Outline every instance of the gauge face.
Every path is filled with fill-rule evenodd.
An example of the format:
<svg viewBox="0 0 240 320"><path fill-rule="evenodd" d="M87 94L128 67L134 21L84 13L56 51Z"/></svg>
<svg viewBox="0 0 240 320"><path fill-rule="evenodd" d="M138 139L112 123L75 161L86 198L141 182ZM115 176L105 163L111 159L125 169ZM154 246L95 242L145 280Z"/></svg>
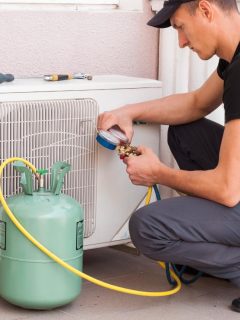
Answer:
<svg viewBox="0 0 240 320"><path fill-rule="evenodd" d="M121 141L125 143L129 142L128 141L128 138L126 136L123 132L119 130L114 128L110 128L109 131L110 133Z"/></svg>
<svg viewBox="0 0 240 320"><path fill-rule="evenodd" d="M100 137L107 141L107 142L111 143L115 145L118 145L120 143L120 139L118 138L108 131L106 131L100 130L98 133Z"/></svg>

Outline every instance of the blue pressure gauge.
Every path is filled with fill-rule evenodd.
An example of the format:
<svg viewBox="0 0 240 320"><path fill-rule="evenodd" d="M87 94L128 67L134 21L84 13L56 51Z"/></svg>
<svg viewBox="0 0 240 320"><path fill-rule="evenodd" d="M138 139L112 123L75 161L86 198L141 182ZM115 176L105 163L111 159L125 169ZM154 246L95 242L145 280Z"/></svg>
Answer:
<svg viewBox="0 0 240 320"><path fill-rule="evenodd" d="M101 144L104 147L110 150L115 150L118 145L122 144L126 144L128 143L128 139L124 133L119 129L115 126L106 131L102 130L101 129L98 133L96 139L100 145Z"/></svg>

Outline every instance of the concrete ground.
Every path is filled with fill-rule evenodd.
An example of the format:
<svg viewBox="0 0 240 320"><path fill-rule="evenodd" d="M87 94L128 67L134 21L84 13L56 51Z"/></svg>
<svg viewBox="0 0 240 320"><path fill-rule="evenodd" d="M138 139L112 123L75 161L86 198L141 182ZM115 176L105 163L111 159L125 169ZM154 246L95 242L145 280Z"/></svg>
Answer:
<svg viewBox="0 0 240 320"><path fill-rule="evenodd" d="M224 280L203 277L194 284L188 286L184 286L180 292L172 296L155 298L132 296L111 291L97 286L88 282L84 281L81 295L75 301L68 305L51 311L39 311L25 310L11 305L0 298L0 320L81 320L174 320L232 320L240 318L239 314L228 309L232 299L240 295L240 290L234 287L228 282ZM159 291L168 290L169 286L166 280L164 271L154 262L142 256L138 256L127 253L111 248L104 248L86 251L84 255L84 271L89 274L107 282L118 285L141 290L151 291Z"/></svg>

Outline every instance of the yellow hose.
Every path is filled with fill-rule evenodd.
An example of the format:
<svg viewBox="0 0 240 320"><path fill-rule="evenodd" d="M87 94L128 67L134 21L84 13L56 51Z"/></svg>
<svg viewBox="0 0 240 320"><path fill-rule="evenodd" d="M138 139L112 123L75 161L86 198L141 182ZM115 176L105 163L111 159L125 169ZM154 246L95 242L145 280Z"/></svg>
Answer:
<svg viewBox="0 0 240 320"><path fill-rule="evenodd" d="M149 187L148 190L145 201L145 205L148 205L150 202L152 194L152 187Z"/></svg>
<svg viewBox="0 0 240 320"><path fill-rule="evenodd" d="M23 235L29 240L38 248L53 260L60 265L68 270L72 272L76 275L97 285L113 290L124 293L141 296L149 296L153 297L166 296L174 294L178 292L181 288L181 282L178 278L173 271L170 271L172 276L177 283L177 286L169 291L159 292L139 291L137 290L125 288L110 284L94 278L78 270L62 260L52 252L45 247L34 238L19 222L11 211L6 202L3 195L2 190L0 185L0 201L5 211L11 220ZM7 164L16 161L20 161L24 163L36 174L36 169L31 163L24 159L16 157L10 158L3 162L0 167L0 178L1 180L3 170ZM165 270L165 263L159 262L160 266ZM150 201L151 194L149 193L152 192L148 190L148 201Z"/></svg>

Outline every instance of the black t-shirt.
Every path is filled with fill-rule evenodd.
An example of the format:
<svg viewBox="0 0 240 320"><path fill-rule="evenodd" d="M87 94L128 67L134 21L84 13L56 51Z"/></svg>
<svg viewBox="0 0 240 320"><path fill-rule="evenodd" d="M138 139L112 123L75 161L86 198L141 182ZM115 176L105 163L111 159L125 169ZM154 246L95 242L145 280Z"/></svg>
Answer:
<svg viewBox="0 0 240 320"><path fill-rule="evenodd" d="M220 78L224 80L224 87L223 100L225 112L225 123L231 120L236 119L240 119L240 44L239 44L230 63L220 58L217 70L218 74Z"/></svg>

